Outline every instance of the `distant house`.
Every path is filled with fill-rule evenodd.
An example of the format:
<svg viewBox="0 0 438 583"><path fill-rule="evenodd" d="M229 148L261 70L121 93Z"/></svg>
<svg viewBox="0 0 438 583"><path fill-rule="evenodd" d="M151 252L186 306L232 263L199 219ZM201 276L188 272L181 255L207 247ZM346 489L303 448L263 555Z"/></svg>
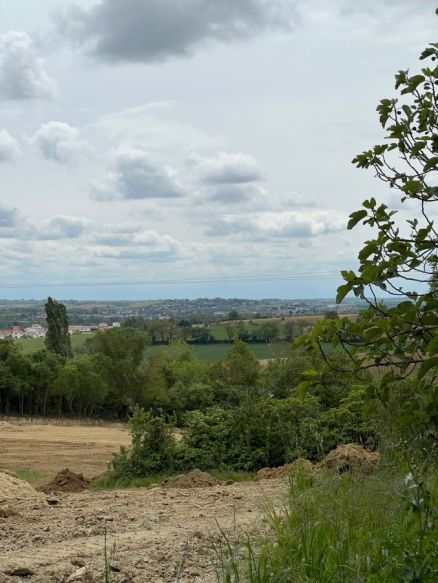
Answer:
<svg viewBox="0 0 438 583"><path fill-rule="evenodd" d="M70 335L79 334L88 334L92 332L92 328L90 326L78 325L73 325L69 326L69 333Z"/></svg>
<svg viewBox="0 0 438 583"><path fill-rule="evenodd" d="M22 338L26 335L25 334L23 330L20 326L13 326L7 329L1 329L0 332L0 339L4 340L5 339L18 339Z"/></svg>
<svg viewBox="0 0 438 583"><path fill-rule="evenodd" d="M45 337L46 333L45 329L41 325L37 324L32 324L31 326L24 329L24 335L29 338L41 338Z"/></svg>

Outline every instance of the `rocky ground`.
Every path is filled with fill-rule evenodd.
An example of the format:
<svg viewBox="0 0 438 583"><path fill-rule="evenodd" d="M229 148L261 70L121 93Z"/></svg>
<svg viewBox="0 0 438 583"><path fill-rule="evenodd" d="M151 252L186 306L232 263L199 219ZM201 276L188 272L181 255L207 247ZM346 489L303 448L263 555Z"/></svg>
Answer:
<svg viewBox="0 0 438 583"><path fill-rule="evenodd" d="M287 483L283 478L264 481L190 488L157 487L122 491L43 494L34 494L25 487L17 499L11 488L0 487L0 506L12 508L14 514L0 520L0 583L22 580L38 583L85 582L104 582L106 532L106 553L112 568L112 582L117 583L125 582L184 583L208 583L216 581L214 565L215 549L220 543L222 531L235 540L244 533L253 533L267 528L264 510L267 504L281 505Z"/></svg>

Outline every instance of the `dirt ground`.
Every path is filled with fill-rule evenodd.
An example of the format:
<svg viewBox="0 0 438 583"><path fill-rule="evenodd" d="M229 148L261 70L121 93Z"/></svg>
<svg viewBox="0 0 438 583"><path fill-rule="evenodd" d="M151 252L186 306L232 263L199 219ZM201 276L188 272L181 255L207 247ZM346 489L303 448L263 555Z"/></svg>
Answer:
<svg viewBox="0 0 438 583"><path fill-rule="evenodd" d="M84 424L32 423L9 420L5 426L10 425L10 430L3 429L0 423L0 469L19 470L25 469L39 472L45 475L35 484L47 482L63 469L68 468L78 473L82 473L88 477L94 477L105 472L107 465L112 453L118 451L121 445L130 445L130 434L122 424L108 424L104 426L93 426Z"/></svg>
<svg viewBox="0 0 438 583"><path fill-rule="evenodd" d="M4 488L0 505L13 509L12 515L0 519L0 583L25 580L34 583L95 583L104 581L105 533L108 562L112 565L111 582L116 583L212 583L217 581L214 567L215 551L221 538L221 530L234 540L246 533L255 533L267 529L264 511L268 505L280 506L286 493L286 481L273 480L187 489L158 486L147 489L102 492L88 491L79 493L31 494L27 486ZM95 427L76 425L47 425L19 425L0 432L0 467L13 469L24 468L46 473L45 483L65 466L91 477L104 471L111 454L121 445L129 443L129 434L121 427Z"/></svg>

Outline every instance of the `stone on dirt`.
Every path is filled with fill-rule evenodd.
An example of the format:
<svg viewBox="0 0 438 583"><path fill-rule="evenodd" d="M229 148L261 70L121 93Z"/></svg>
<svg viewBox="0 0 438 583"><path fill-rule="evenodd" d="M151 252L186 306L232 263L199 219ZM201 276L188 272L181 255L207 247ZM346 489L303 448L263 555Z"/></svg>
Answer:
<svg viewBox="0 0 438 583"><path fill-rule="evenodd" d="M0 518L9 518L9 517L17 515L18 513L14 507L10 505L3 505L5 506L0 506Z"/></svg>

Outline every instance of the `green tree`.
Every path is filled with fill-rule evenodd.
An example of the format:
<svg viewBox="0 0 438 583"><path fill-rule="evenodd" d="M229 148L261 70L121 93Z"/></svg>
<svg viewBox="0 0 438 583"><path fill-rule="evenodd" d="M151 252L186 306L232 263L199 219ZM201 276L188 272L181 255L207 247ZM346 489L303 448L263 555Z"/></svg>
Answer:
<svg viewBox="0 0 438 583"><path fill-rule="evenodd" d="M58 302L50 297L48 297L45 307L47 326L48 326L45 341L46 348L50 351L65 357L71 356L72 352L71 345L71 341L68 328L69 328L69 324L66 309L64 304Z"/></svg>
<svg viewBox="0 0 438 583"><path fill-rule="evenodd" d="M409 203L409 219L403 220L397 210L392 210L384 203L379 204L374 197L363 202L362 209L351 214L347 228L352 229L361 223L372 230L372 235L358 254L359 269L341 272L345 283L338 288L337 299L338 304L351 292L369 304L355 323L343 317L337 321L322 320L314 326L311 336L302 340L308 346L325 354L326 362L330 367L330 355L324 351L327 341L334 347L342 347L348 356L348 365L342 368L354 374L365 368L383 369L383 376L376 389L380 398L386 401L389 389L393 391L402 378L417 374L416 390L421 399L411 403L411 413L421 420L421 425L433 440L438 440L438 390L434 375L438 366L438 299L430 281L434 279L435 259L438 249L438 233L434 220L433 207L438 201L436 178L438 167L438 68L435 64L438 58L438 44L432 44L422 52L420 59L427 64L417 73L411 74L406 70L399 71L395 78L399 97L382 100L377 108L381 125L385 132L385 143L377 145L355 157L353 162L358 168L371 169L386 186L400 197L401 205ZM309 370L306 385L319 382L319 375ZM391 296L397 301L384 304L381 296Z"/></svg>

